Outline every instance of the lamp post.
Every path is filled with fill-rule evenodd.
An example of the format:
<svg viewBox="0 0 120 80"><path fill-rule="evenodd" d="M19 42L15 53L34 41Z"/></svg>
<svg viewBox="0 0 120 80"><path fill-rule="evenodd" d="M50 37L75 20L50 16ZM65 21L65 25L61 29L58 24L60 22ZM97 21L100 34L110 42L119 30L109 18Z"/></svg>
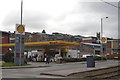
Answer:
<svg viewBox="0 0 120 80"><path fill-rule="evenodd" d="M104 18L108 18L109 17L105 17L101 18L101 35L100 33L101 37L100 35L101 45L101 55L103 52L103 44L102 40L103 34L103 20Z"/></svg>

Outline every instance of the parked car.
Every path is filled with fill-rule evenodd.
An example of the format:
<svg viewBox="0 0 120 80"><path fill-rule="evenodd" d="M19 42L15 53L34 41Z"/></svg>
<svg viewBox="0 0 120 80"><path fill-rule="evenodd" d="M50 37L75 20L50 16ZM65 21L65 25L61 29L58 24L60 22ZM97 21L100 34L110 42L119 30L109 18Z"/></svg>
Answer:
<svg viewBox="0 0 120 80"><path fill-rule="evenodd" d="M81 56L83 57L81 58L87 58L87 56L92 56L90 54L86 54Z"/></svg>

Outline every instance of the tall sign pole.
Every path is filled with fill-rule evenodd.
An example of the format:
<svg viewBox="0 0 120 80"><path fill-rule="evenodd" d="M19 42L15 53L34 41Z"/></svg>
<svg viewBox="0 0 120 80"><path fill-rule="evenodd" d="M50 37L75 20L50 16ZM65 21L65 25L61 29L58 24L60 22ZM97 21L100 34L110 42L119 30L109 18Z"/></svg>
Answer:
<svg viewBox="0 0 120 80"><path fill-rule="evenodd" d="M22 40L22 33L20 33L20 61L19 65L21 65L21 58L22 50L21 52L22 48L22 42L21 44ZM22 31L22 12L23 4L23 0L21 0L21 22L20 31Z"/></svg>
<svg viewBox="0 0 120 80"><path fill-rule="evenodd" d="M18 65L20 65L24 64L24 37L25 31L25 27L22 23L22 19L23 9L22 11L23 7L23 0L21 0L21 19L20 24L16 24L16 28L15 37L15 48L14 59L14 63Z"/></svg>
<svg viewBox="0 0 120 80"><path fill-rule="evenodd" d="M101 54L102 56L105 50L105 45L104 47L103 44L104 42L104 46L107 40L105 40L107 39L103 37L103 20L104 18L108 18L109 17L104 17L102 18L101 19L101 32L100 36L101 44Z"/></svg>
<svg viewBox="0 0 120 80"><path fill-rule="evenodd" d="M101 17L101 33L100 39L101 41L103 36L103 24L102 23L103 19ZM101 42L101 54L103 54L103 45L102 41Z"/></svg>
<svg viewBox="0 0 120 80"><path fill-rule="evenodd" d="M22 24L22 20L23 8L23 0L21 0L21 26Z"/></svg>

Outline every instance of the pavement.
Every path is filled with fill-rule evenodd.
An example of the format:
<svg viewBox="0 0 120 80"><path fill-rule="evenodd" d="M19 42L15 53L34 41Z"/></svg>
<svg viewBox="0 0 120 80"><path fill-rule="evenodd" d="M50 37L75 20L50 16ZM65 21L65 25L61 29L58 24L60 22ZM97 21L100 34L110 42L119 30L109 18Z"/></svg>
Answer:
<svg viewBox="0 0 120 80"><path fill-rule="evenodd" d="M17 69L22 68L35 68L46 67L47 69L47 67L60 66L64 65L68 64L67 65L71 64L76 65L76 63L79 64L80 63L80 65L81 63L81 67L77 68L65 69L57 70L51 71L53 70L49 71L46 71L39 74L41 75L45 75L54 76L65 77L70 75L76 73L87 71L100 69L105 68L111 67L114 66L118 66L118 63L120 63L116 60L110 60L106 61L96 61L95 64L96 64L95 67L89 68L85 66L83 66L82 65L86 65L86 62L78 62L65 63L59 64L54 63L46 64L43 62L30 62L27 64L31 64L26 66L21 66L7 67L2 67L2 69L15 69L19 68ZM106 64L108 65L103 65Z"/></svg>
<svg viewBox="0 0 120 80"><path fill-rule="evenodd" d="M50 67L50 65L48 64L43 63L45 62L28 62L27 64L29 65L21 66L17 66L5 67L0 67L3 69L14 69L27 68L35 68L46 67ZM51 63L51 65L52 65L52 64Z"/></svg>
<svg viewBox="0 0 120 80"><path fill-rule="evenodd" d="M40 73L40 75L62 76L61 77L66 77L72 75L72 74L76 74L76 73L82 73L87 71L92 71L92 70L99 70L99 69L103 69L103 68L115 67L115 66L118 66L119 61L113 61L112 60L107 62L107 65L102 65L103 63L106 63L106 61L104 62L104 61L102 61L101 62L99 61L99 62L95 62L96 65L95 67L79 67L79 68L73 68L73 69L64 69L64 70L57 70L57 71L48 71L48 72L43 72L43 73ZM86 64L86 62L82 62ZM108 62L111 62L111 63ZM111 64L111 63L113 63ZM99 64L99 65L98 64Z"/></svg>
<svg viewBox="0 0 120 80"><path fill-rule="evenodd" d="M49 64L47 64L44 62L28 62L27 64L29 65L21 66L12 66L8 67L10 66L6 67L0 67L2 69L14 69L27 68L37 68L46 67L50 67L56 65L68 64L72 64L77 62L64 63L61 63L61 64L53 62ZM78 63L84 64L87 62L80 62ZM2 62L1 61L1 63L2 63Z"/></svg>

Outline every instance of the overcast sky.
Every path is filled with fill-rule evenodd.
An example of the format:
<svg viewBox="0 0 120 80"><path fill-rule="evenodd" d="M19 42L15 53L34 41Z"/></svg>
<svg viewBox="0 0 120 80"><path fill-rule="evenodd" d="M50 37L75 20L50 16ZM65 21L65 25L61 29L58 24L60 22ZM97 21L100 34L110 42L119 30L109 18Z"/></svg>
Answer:
<svg viewBox="0 0 120 80"><path fill-rule="evenodd" d="M26 33L27 32L42 32L43 29L45 29L48 34L51 34L52 32L56 32L75 35L96 36L96 32L100 32L100 22L101 18L106 17L106 16L110 18L107 19L103 18L103 32L105 37L109 37L116 38L118 37L118 9L110 5L105 3L100 0L58 0L23 0L23 24L25 24ZM20 5L21 0L0 0L0 30L5 31L12 31L12 33L15 29L15 25L16 23L20 23ZM108 0L112 2L108 2L114 5L117 6L118 6L118 1L120 0ZM103 0L105 1L109 1L107 0Z"/></svg>

